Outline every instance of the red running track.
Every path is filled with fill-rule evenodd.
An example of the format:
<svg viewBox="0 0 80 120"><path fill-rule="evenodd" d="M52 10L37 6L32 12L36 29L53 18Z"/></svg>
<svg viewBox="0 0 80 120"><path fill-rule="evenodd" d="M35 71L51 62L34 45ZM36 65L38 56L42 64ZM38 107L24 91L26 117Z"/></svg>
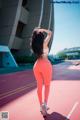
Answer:
<svg viewBox="0 0 80 120"><path fill-rule="evenodd" d="M53 66L53 81L51 83L51 87L50 94L49 98L48 105L50 108L48 111L48 114L46 120L67 120L68 117L69 119L70 120L80 120L80 65L78 65L76 66L73 61L69 61L56 65ZM44 120L44 119L39 111L39 104L36 91L36 87L31 91L30 91L19 97L11 101L0 108L0 111L7 111L9 112L9 116L10 120ZM30 77L32 77L31 74Z"/></svg>

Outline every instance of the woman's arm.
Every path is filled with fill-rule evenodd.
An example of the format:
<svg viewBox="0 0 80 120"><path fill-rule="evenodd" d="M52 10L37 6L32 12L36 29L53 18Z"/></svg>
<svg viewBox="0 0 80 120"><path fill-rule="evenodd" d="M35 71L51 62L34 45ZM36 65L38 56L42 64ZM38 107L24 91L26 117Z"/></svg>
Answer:
<svg viewBox="0 0 80 120"><path fill-rule="evenodd" d="M49 30L45 29L39 29L39 32L43 32L47 33L47 35L44 41L44 46L48 46L48 44L51 38L52 34L53 33Z"/></svg>

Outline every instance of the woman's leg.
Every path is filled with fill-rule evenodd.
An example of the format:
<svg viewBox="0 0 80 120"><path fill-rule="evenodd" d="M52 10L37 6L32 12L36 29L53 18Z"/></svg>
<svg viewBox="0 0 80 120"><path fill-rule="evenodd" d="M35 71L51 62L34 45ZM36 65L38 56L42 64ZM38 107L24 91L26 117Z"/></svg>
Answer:
<svg viewBox="0 0 80 120"><path fill-rule="evenodd" d="M45 85L44 96L44 103L47 104L48 100L49 93L50 89L50 83L49 85Z"/></svg>
<svg viewBox="0 0 80 120"><path fill-rule="evenodd" d="M40 105L41 107L42 103L42 78L41 80L39 76L38 78L40 80L37 80L37 92Z"/></svg>
<svg viewBox="0 0 80 120"><path fill-rule="evenodd" d="M34 74L37 81L37 92L40 105L41 107L42 103L42 91L43 79L41 73L40 73L38 68L36 66L34 69Z"/></svg>
<svg viewBox="0 0 80 120"><path fill-rule="evenodd" d="M48 64L48 67L44 67L46 68L45 71L44 73L43 71L44 83L45 87L44 94L44 103L46 103L47 105L48 99L48 98L50 90L50 84L52 77L52 68L51 64ZM47 64L47 63L46 62L46 64Z"/></svg>

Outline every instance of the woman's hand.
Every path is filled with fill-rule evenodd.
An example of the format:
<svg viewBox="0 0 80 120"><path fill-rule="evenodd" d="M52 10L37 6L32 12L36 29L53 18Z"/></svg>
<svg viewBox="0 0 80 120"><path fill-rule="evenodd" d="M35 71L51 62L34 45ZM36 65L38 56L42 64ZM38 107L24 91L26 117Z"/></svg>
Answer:
<svg viewBox="0 0 80 120"><path fill-rule="evenodd" d="M38 32L36 33L42 32L43 34L44 30L40 28L36 28L33 30Z"/></svg>
<svg viewBox="0 0 80 120"><path fill-rule="evenodd" d="M39 28L38 31L38 32L42 32L43 34L44 30L44 29Z"/></svg>
<svg viewBox="0 0 80 120"><path fill-rule="evenodd" d="M46 32L48 35L53 33L49 30L38 27L37 27L33 30L35 31L39 32L37 33L41 32L44 33L42 32Z"/></svg>
<svg viewBox="0 0 80 120"><path fill-rule="evenodd" d="M52 34L53 33L49 30L41 28L38 28L37 31L40 32L44 32L48 34Z"/></svg>

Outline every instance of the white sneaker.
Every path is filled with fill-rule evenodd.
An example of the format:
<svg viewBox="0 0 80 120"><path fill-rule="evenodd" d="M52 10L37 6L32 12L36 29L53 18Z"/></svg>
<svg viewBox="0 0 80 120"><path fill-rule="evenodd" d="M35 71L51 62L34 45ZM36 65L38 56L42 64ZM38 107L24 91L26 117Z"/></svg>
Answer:
<svg viewBox="0 0 80 120"><path fill-rule="evenodd" d="M50 109L49 108L45 102L44 103L44 104L46 111Z"/></svg>
<svg viewBox="0 0 80 120"><path fill-rule="evenodd" d="M43 115L44 117L47 113L47 110L44 104L42 104L40 108L40 111Z"/></svg>

